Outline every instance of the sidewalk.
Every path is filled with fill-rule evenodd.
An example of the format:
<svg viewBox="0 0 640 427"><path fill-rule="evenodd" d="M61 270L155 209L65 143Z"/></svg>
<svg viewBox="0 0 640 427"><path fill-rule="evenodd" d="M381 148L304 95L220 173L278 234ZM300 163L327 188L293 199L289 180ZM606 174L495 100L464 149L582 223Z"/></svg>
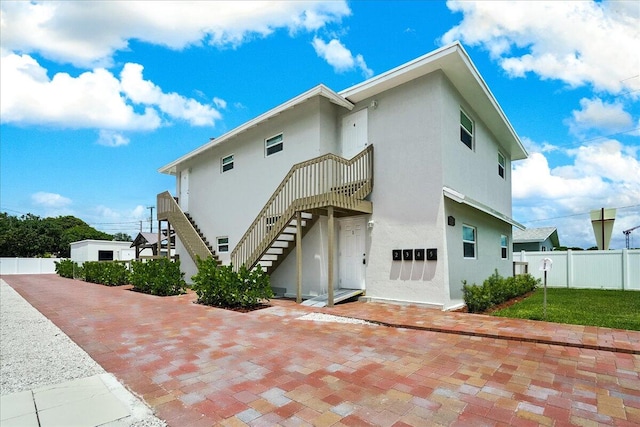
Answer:
<svg viewBox="0 0 640 427"><path fill-rule="evenodd" d="M145 413L150 411L121 385L113 375L107 373L79 379L58 384L1 396L0 401L1 414L0 423L3 427L27 427L84 426L88 427L95 426L125 427L135 423L135 418L139 421L141 417L132 417L132 413L139 412Z"/></svg>
<svg viewBox="0 0 640 427"><path fill-rule="evenodd" d="M626 331L497 318L378 303L351 303L320 309L300 306L290 301L272 301L272 307L244 314L194 304L194 294L163 298L51 276L3 276L4 280L83 348L99 364L147 402L171 426L252 425L377 426L436 425L458 426L555 425L594 425L627 426L640 425L640 332ZM322 323L308 313L321 313L370 320L375 324Z"/></svg>

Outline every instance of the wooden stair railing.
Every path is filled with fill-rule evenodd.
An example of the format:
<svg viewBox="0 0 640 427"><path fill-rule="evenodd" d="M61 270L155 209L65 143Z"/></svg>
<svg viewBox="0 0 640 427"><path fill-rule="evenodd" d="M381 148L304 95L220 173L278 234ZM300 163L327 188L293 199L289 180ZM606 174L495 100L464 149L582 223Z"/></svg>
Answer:
<svg viewBox="0 0 640 427"><path fill-rule="evenodd" d="M175 200L168 191L157 195L157 220L167 220L175 231L178 237L195 263L198 257L202 259L209 257L215 257L215 254L209 249L192 223L181 209Z"/></svg>
<svg viewBox="0 0 640 427"><path fill-rule="evenodd" d="M331 207L347 211L367 212L371 204L363 200L373 189L373 146L370 145L351 159L345 159L334 154L327 154L294 165L282 181L231 253L231 259L235 269L244 264L248 268L253 268L267 250L293 219L296 213Z"/></svg>

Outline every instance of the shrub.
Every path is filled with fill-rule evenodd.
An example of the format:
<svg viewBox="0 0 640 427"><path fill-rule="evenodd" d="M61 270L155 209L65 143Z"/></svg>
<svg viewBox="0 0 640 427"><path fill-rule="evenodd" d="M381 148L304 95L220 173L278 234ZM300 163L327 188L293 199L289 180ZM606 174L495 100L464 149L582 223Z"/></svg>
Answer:
<svg viewBox="0 0 640 427"><path fill-rule="evenodd" d="M192 277L194 284L192 288L198 296L198 302L202 304L230 308L251 308L272 297L273 293L270 284L269 276L263 271L259 265L253 270L249 270L243 265L238 272L234 272L232 265L222 266L210 257L204 260L198 259L198 273Z"/></svg>
<svg viewBox="0 0 640 427"><path fill-rule="evenodd" d="M83 263L83 271L84 281L111 286L116 286L123 285L128 283L128 271L125 264L120 262L91 261Z"/></svg>
<svg viewBox="0 0 640 427"><path fill-rule="evenodd" d="M72 278L81 277L80 272L81 271L77 263L69 259L64 259L60 261L54 261L55 267L55 271L59 276L67 278Z"/></svg>
<svg viewBox="0 0 640 427"><path fill-rule="evenodd" d="M540 279L536 279L529 274L506 278L506 279L499 275L497 269L490 277L485 280L481 286L475 284L469 285L463 280L463 297L466 305L469 312L474 313L483 312L492 307L508 300L532 291L540 284Z"/></svg>
<svg viewBox="0 0 640 427"><path fill-rule="evenodd" d="M181 294L185 292L186 286L184 278L184 274L180 269L180 263L178 259L174 262L165 257L160 259L154 259L147 262L136 261L132 262L132 270L130 274L130 283L134 286L134 290L153 295L164 296L168 296Z"/></svg>

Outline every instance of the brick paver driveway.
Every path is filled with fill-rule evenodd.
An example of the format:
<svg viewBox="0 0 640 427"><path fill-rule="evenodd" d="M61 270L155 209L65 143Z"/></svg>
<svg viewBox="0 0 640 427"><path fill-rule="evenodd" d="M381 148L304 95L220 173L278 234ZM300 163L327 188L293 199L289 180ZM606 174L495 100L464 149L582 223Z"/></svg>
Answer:
<svg viewBox="0 0 640 427"><path fill-rule="evenodd" d="M640 426L640 333L548 324L540 322L492 320L485 316L435 312L417 308L402 308L381 304L352 303L329 309L309 309L288 301L275 301L270 308L244 314L194 304L194 294L163 298L134 293L122 287L112 288L49 276L3 276L4 280L83 348L89 355L141 397L171 426L247 425L382 426L416 426L449 425L472 426L601 425ZM410 328L321 322L299 319L312 311L380 320L400 326L405 318ZM454 333L420 330L434 326L443 331L449 327ZM517 341L531 334L538 342ZM564 338L569 345L557 345Z"/></svg>

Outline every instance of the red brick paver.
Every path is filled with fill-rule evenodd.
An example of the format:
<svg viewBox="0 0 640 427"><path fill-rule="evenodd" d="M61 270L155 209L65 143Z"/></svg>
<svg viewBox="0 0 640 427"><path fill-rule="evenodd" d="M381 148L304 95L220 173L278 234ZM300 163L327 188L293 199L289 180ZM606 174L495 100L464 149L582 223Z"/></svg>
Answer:
<svg viewBox="0 0 640 427"><path fill-rule="evenodd" d="M312 310L287 301L274 301L272 307L244 314L194 304L194 294L161 298L132 292L123 287L113 288L49 276L3 276L4 280L83 348L89 355L141 397L171 426L249 425L320 426L413 426L436 425L466 426L593 425L630 426L640 424L640 332L635 332L515 320L373 303L353 303L320 310L331 314L368 319L395 327L316 322L298 319Z"/></svg>

